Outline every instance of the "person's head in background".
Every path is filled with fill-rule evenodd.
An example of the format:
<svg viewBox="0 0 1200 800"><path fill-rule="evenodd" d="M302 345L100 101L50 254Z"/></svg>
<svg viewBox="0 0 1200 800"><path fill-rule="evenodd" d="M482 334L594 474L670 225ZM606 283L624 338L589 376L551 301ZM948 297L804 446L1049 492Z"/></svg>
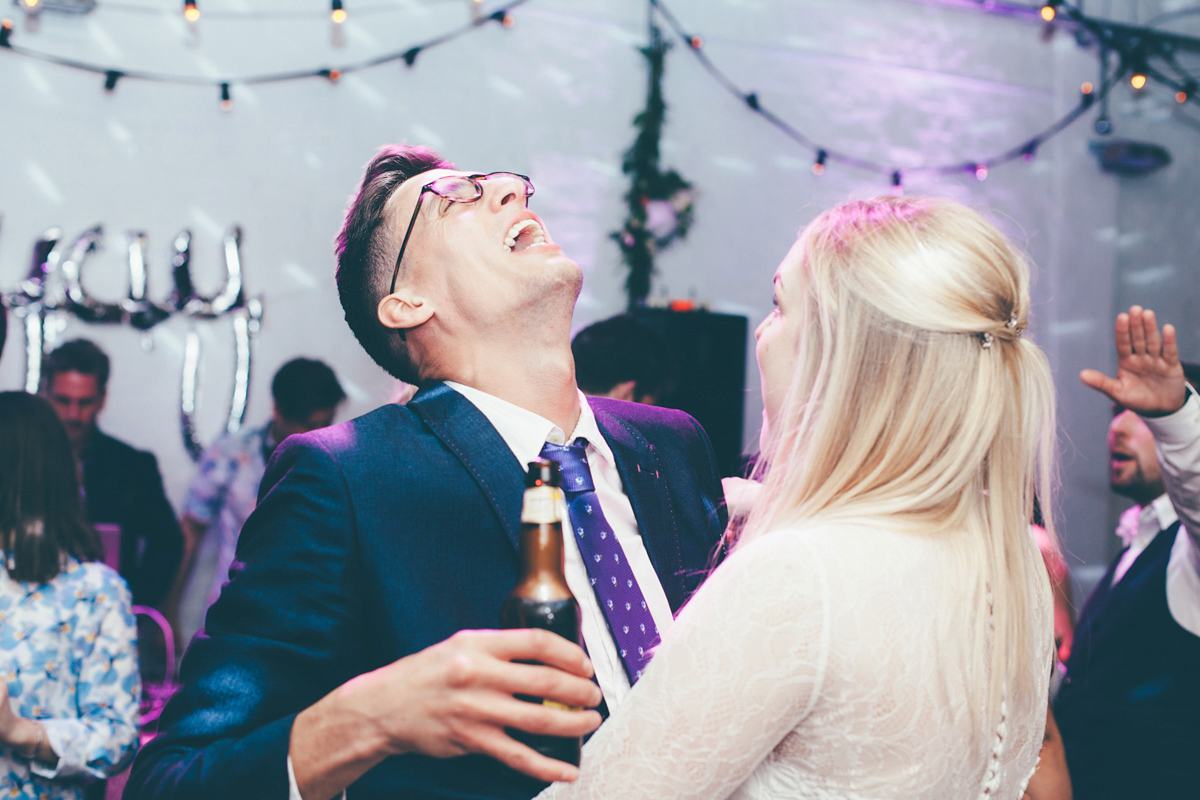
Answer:
<svg viewBox="0 0 1200 800"><path fill-rule="evenodd" d="M586 394L655 405L669 391L674 379L675 361L665 341L657 332L630 314L621 314L589 325L577 333L571 344L578 386Z"/></svg>
<svg viewBox="0 0 1200 800"><path fill-rule="evenodd" d="M321 361L307 358L296 358L284 364L276 373L272 381L273 412L270 427L270 439L277 444L283 441L287 436L307 432L328 426L332 423L338 407L347 397L331 368Z"/></svg>
<svg viewBox="0 0 1200 800"><path fill-rule="evenodd" d="M97 419L106 402L106 389L110 371L109 357L93 342L86 339L73 339L61 345L44 358L42 368L42 395L47 399L62 422L74 453L78 456L97 429Z"/></svg>
<svg viewBox="0 0 1200 800"><path fill-rule="evenodd" d="M1108 443L1110 458L1110 486L1113 491L1143 506L1150 503L1166 491L1155 448L1155 441L1148 427L1139 415L1114 403L1113 417L1108 430ZM1186 380L1194 387L1200 389L1200 364L1184 362L1183 367Z"/></svg>
<svg viewBox="0 0 1200 800"><path fill-rule="evenodd" d="M45 399L22 392L0 392L0 544L9 574L14 580L39 584L49 581L62 569L67 556L83 561L98 560L102 552L96 535L83 516L73 454L63 425L54 410Z"/></svg>

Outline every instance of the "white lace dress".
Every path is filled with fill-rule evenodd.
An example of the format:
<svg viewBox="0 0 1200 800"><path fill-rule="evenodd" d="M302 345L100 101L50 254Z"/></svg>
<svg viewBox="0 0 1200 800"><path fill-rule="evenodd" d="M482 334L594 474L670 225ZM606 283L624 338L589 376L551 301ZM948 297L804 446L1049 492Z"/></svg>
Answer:
<svg viewBox="0 0 1200 800"><path fill-rule="evenodd" d="M950 586L951 558L946 537L907 535L870 524L839 524L770 533L740 548L711 576L673 624L647 672L621 706L584 748L581 778L574 784L554 784L538 798L604 798L612 800L694 798L934 799L1019 798L1036 764L1044 729L1053 638L1049 593L1036 592L1031 622L1046 644L1038 649L1034 697L1007 697L1005 721L984 749L992 758L977 756L968 713L968 697L985 689L969 686L950 651L953 638L973 635L966 605Z"/></svg>

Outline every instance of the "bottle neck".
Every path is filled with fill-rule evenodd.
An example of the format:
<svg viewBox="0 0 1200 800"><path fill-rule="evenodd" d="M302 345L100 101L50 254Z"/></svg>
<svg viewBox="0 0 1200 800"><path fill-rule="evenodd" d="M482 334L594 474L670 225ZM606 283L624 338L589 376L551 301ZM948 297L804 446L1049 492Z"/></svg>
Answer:
<svg viewBox="0 0 1200 800"><path fill-rule="evenodd" d="M525 489L521 520L520 548L523 565L522 583L530 590L535 583L540 587L535 593L545 600L562 598L571 595L565 579L564 569L563 532L560 518L561 490L548 484Z"/></svg>
<svg viewBox="0 0 1200 800"><path fill-rule="evenodd" d="M520 537L520 547L525 575L552 574L562 577L564 570L563 536L561 522L541 523L523 522Z"/></svg>

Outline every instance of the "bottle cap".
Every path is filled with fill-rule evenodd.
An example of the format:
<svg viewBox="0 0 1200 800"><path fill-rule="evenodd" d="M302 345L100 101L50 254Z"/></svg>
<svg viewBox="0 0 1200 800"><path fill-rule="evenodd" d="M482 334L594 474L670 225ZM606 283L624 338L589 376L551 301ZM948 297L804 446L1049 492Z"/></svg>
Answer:
<svg viewBox="0 0 1200 800"><path fill-rule="evenodd" d="M548 485L556 488L561 487L561 473L558 465L555 461L544 458L539 458L528 463L528 468L525 480L525 487L528 488L540 485Z"/></svg>

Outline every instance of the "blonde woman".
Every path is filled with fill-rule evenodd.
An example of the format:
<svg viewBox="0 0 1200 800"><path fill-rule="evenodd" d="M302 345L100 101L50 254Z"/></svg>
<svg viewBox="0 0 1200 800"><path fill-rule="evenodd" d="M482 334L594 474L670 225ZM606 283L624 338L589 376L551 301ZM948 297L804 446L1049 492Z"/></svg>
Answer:
<svg viewBox="0 0 1200 800"><path fill-rule="evenodd" d="M1045 726L1047 687L1054 647L1050 585L1029 526L1035 491L1049 504L1054 411L1050 373L1043 353L1024 335L1029 307L1029 273L1023 259L995 228L972 210L942 199L886 197L834 207L808 226L774 275L777 308L755 331L765 406L763 444L768 463L763 492L732 551L681 613L631 695L585 747L579 782L555 785L543 796L614 798L1020 798L1037 760Z"/></svg>

